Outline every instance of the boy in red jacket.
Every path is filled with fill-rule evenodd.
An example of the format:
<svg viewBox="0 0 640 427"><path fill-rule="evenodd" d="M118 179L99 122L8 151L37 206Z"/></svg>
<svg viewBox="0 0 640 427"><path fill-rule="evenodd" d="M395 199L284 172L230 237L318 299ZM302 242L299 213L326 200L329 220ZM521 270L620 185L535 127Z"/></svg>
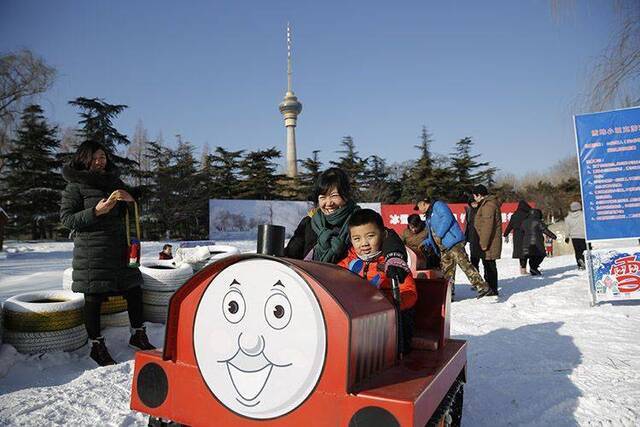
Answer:
<svg viewBox="0 0 640 427"><path fill-rule="evenodd" d="M384 268L385 260L381 250L386 233L382 218L378 213L370 209L360 209L353 213L348 223L351 245L346 257L341 260L338 265L346 268L364 278L381 291L391 300L391 280L386 276ZM415 305L417 297L416 284L410 273L399 286L400 288L401 312L410 309Z"/></svg>

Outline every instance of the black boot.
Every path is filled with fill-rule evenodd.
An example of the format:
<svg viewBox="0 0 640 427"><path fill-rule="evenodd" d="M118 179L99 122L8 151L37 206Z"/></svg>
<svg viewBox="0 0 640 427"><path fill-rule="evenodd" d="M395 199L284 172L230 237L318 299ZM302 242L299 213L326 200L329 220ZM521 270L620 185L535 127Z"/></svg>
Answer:
<svg viewBox="0 0 640 427"><path fill-rule="evenodd" d="M129 346L137 350L152 350L156 349L149 341L146 333L146 329L144 326L140 328L136 328L132 330L132 334L129 342Z"/></svg>
<svg viewBox="0 0 640 427"><path fill-rule="evenodd" d="M116 363L111 356L108 351L104 342L104 338L99 336L96 340L91 340L92 346L90 356L99 366L104 366L115 365Z"/></svg>

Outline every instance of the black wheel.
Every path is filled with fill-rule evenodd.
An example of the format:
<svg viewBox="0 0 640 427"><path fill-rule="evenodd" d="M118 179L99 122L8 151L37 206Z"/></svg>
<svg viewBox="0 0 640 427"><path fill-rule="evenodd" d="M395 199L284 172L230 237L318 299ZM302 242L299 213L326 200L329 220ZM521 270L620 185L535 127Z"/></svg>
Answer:
<svg viewBox="0 0 640 427"><path fill-rule="evenodd" d="M461 384L452 404L450 415L451 415L451 427L460 427L462 418L463 408L463 404L464 384Z"/></svg>
<svg viewBox="0 0 640 427"><path fill-rule="evenodd" d="M464 380L461 374L452 385L436 410L426 425L428 427L460 427L461 423L463 408Z"/></svg>
<svg viewBox="0 0 640 427"><path fill-rule="evenodd" d="M155 417L150 415L149 419L148 424L149 427L180 427L183 425L174 422L172 421L165 421L160 418Z"/></svg>

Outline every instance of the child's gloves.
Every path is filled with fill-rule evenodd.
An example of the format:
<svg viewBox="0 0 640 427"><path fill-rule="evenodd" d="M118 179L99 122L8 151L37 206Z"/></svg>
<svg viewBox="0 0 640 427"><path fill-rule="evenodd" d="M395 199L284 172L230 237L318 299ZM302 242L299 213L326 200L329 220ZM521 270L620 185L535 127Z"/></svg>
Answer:
<svg viewBox="0 0 640 427"><path fill-rule="evenodd" d="M385 272L388 277L397 279L399 283L403 283L405 279L410 272L407 262L402 258L400 254L396 252L392 252L385 256Z"/></svg>

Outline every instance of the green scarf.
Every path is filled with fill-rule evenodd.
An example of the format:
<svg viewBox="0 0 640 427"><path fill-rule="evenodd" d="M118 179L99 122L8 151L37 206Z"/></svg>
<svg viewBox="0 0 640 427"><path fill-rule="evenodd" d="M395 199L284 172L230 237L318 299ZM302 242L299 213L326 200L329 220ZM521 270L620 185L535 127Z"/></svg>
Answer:
<svg viewBox="0 0 640 427"><path fill-rule="evenodd" d="M349 234L348 221L353 212L361 208L356 203L350 200L345 205L326 217L319 209L311 220L312 229L317 234L317 242L313 250L313 260L336 264L346 252L349 242Z"/></svg>

